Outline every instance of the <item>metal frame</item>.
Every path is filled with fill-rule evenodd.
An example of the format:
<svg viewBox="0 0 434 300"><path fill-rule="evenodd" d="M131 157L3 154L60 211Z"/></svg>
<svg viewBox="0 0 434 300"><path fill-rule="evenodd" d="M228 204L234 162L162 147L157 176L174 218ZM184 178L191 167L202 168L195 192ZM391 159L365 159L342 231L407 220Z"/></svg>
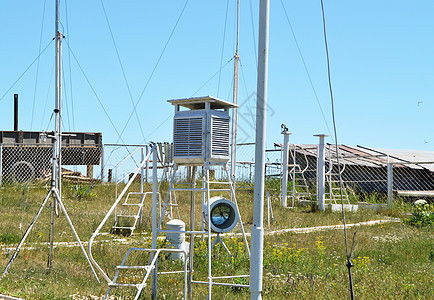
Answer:
<svg viewBox="0 0 434 300"><path fill-rule="evenodd" d="M201 188L191 187L176 188L175 178L179 166L175 163L173 167L172 174L169 185L159 222L155 232L153 229L153 240L160 233L174 233L172 232L182 233L190 235L190 249L194 249L194 236L197 235L207 236L208 250L208 281L198 281L193 279L193 253L191 252L189 256L189 280L188 278L189 296L191 293L191 284L193 283L208 284L208 299L211 299L213 285L219 285L239 287L249 287L249 285L236 284L215 282L215 280L231 278L248 277L251 275L227 276L213 276L212 273L211 263L212 251L214 244L212 240L213 235L211 225L211 213L206 214L207 218L205 221L202 213L202 229L199 231L191 227L190 230L181 231L169 230L165 230L161 229L164 215L168 205L169 197L172 191L179 191L195 193L202 193L202 206L207 205L207 211L210 212L210 193L213 191L221 191L230 192L232 201L235 205L238 218L244 241L250 259L250 251L241 217L235 195L234 185L231 179L232 177L228 169L227 163L221 164L214 164L214 166L221 166L225 171L228 179L227 183L231 188L211 188L210 185L214 183L209 178L210 165L206 163L203 167L204 178ZM194 197L192 197L191 207L190 224L194 224ZM226 182L217 182L220 184L224 184Z"/></svg>
<svg viewBox="0 0 434 300"><path fill-rule="evenodd" d="M150 150L143 160L138 168L134 172L132 176L123 190L117 198L112 206L91 237L88 244L88 250L89 258L92 263L101 274L104 279L110 284L113 282L95 260L92 253L92 246L96 237L100 235L100 231L116 208L116 207L122 199L131 185L133 183L139 172L146 164L149 160L151 154L154 154L154 164L156 165L157 161L156 156L156 144ZM157 186L155 183L153 186L153 215L157 211L156 207L157 203ZM154 182L156 182L157 172L153 172ZM153 218L152 222L157 221ZM154 207L154 201L155 203L155 210Z"/></svg>
<svg viewBox="0 0 434 300"><path fill-rule="evenodd" d="M122 262L120 266L117 267L117 271L112 283L109 283L109 288L104 298L107 299L112 288L117 287L135 287L137 290L134 300L138 299L142 291L145 286L150 274L157 270L157 262L159 254L162 252L174 253L179 252L183 253L185 258L187 256L187 252L185 250L177 249L163 249L165 248L157 249L134 248L130 248L127 253ZM140 284L122 283L117 283L116 281L119 275L122 270L146 270L145 276ZM149 265L143 266L129 266L125 264L129 256L132 251L137 251L150 252L152 257L153 257ZM171 274L180 273L184 273L184 299L186 299L187 291L187 264L188 263L184 262L184 271L157 272L158 275Z"/></svg>

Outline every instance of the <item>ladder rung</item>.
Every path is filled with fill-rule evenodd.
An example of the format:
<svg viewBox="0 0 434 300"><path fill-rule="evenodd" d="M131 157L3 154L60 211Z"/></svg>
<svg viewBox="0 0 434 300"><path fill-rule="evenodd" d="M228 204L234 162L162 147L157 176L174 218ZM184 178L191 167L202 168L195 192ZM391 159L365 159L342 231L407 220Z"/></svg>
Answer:
<svg viewBox="0 0 434 300"><path fill-rule="evenodd" d="M131 266L121 265L116 267L118 268L116 269L121 270L132 269L143 270L141 269L150 270L154 268L155 267L147 266L149 265L143 266Z"/></svg>
<svg viewBox="0 0 434 300"><path fill-rule="evenodd" d="M136 215L117 215L117 217L125 217L138 218L138 216Z"/></svg>
<svg viewBox="0 0 434 300"><path fill-rule="evenodd" d="M123 203L122 206L142 206L142 204L138 203Z"/></svg>
<svg viewBox="0 0 434 300"><path fill-rule="evenodd" d="M147 285L145 284L135 284L121 283L123 284L119 283L113 283L109 284L109 287L131 287L142 288Z"/></svg>
<svg viewBox="0 0 434 300"><path fill-rule="evenodd" d="M127 229L132 230L135 228L133 227L125 227L117 226L113 226L112 229Z"/></svg>

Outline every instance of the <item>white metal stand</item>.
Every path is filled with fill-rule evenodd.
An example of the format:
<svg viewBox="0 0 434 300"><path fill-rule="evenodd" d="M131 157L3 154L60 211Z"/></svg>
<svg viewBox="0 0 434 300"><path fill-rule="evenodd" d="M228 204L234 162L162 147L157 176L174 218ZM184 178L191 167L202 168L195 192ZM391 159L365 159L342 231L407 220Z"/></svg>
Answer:
<svg viewBox="0 0 434 300"><path fill-rule="evenodd" d="M234 186L226 163L219 165L225 170L228 181L226 182L216 182L210 181L209 171L209 166L203 166L203 170L205 179L202 183L202 187L198 188L192 187L176 187L175 177L178 170L177 164L175 162L173 169L163 209L156 232L153 230L153 238L162 233L171 233L175 232L190 235L190 249L194 249L194 235L203 235L207 236L208 250L208 280L204 281L194 280L192 267L193 265L193 252L190 252L188 265L190 265L188 283L190 295L191 283L208 284L208 299L211 299L213 285L220 285L242 287L248 288L249 285L226 283L217 282L219 281L217 280L244 277L249 277L249 275L231 276L212 276L211 260L212 250L217 243L221 242L223 246L228 252L230 254L229 250L224 243L219 234L217 234L214 242L212 241L211 218L211 213L208 213L206 217L202 214L203 219L202 220L206 227L202 226L202 229L197 231L191 226L189 231L181 231L165 230L161 229L165 210L167 209L170 192L189 192L193 193L198 192L202 194L202 198L206 200L207 211L210 212L210 193L219 191L231 193L231 198L235 205L243 238L249 256L250 258L250 251L247 240L239 210L236 200ZM230 188L212 188L211 185L215 183L222 184L227 184ZM189 224L194 224L194 212L190 214L191 219ZM191 207L191 211L194 211L194 197L192 197Z"/></svg>
<svg viewBox="0 0 434 300"><path fill-rule="evenodd" d="M62 202L61 197L61 164L62 124L61 119L62 115L61 74L61 43L63 36L59 31L59 0L56 0L55 23L55 39L56 43L55 52L55 56L56 74L55 78L56 82L55 95L55 107L54 111L56 118L54 135L50 137L54 139L52 159L52 170L51 187L34 218L30 224L15 251L1 277L2 278L6 273L8 269L18 254L32 228L50 197L52 198L51 211L50 238L50 244L48 264L48 269L51 270L52 266L54 242L54 216L58 214L58 205L60 206L79 244L81 249L87 260L97 280L99 281L94 269L74 227Z"/></svg>

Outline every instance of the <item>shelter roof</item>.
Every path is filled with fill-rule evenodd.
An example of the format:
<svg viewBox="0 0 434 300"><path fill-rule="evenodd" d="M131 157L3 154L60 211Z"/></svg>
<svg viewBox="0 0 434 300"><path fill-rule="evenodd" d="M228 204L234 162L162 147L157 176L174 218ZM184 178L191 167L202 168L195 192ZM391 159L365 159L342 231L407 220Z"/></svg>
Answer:
<svg viewBox="0 0 434 300"><path fill-rule="evenodd" d="M186 108L193 110L204 109L205 107L205 103L209 102L210 104L210 108L213 109L218 109L235 108L239 106L237 105L232 103L215 97L209 96L195 97L185 98L168 100L167 103L168 102L174 105L179 105Z"/></svg>

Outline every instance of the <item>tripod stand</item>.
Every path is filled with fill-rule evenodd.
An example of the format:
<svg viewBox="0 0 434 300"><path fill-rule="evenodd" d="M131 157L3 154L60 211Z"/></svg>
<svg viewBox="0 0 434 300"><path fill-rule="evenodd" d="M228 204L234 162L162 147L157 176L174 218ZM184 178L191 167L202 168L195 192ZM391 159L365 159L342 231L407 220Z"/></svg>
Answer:
<svg viewBox="0 0 434 300"><path fill-rule="evenodd" d="M52 180L51 187L43 201L40 207L26 231L9 262L0 279L4 277L7 271L14 260L17 256L29 233L30 233L40 214L50 198L51 195L52 199L51 222L50 237L50 249L49 256L48 267L51 271L52 266L53 252L54 218L55 208L58 204L60 206L79 244L82 251L85 256L88 263L91 268L94 275L98 281L99 281L94 269L92 265L89 260L87 253L84 248L63 204L54 180Z"/></svg>
<svg viewBox="0 0 434 300"><path fill-rule="evenodd" d="M79 244L81 249L87 260L97 281L99 281L94 269L74 227L62 202L61 197L61 155L62 133L61 110L62 112L61 73L61 43L63 36L59 31L59 0L54 1L56 5L55 28L55 39L56 43L55 52L55 59L56 71L55 78L56 82L55 95L55 106L54 113L56 117L54 134L50 138L54 139L52 158L52 166L51 187L40 207L26 231L15 251L0 279L3 278L12 263L18 254L28 235L32 229L40 214L51 196L52 200L51 210L50 243L49 257L47 266L50 271L52 266L54 239L54 216L58 214L57 207L60 206ZM47 137L45 131L41 136L44 141Z"/></svg>

